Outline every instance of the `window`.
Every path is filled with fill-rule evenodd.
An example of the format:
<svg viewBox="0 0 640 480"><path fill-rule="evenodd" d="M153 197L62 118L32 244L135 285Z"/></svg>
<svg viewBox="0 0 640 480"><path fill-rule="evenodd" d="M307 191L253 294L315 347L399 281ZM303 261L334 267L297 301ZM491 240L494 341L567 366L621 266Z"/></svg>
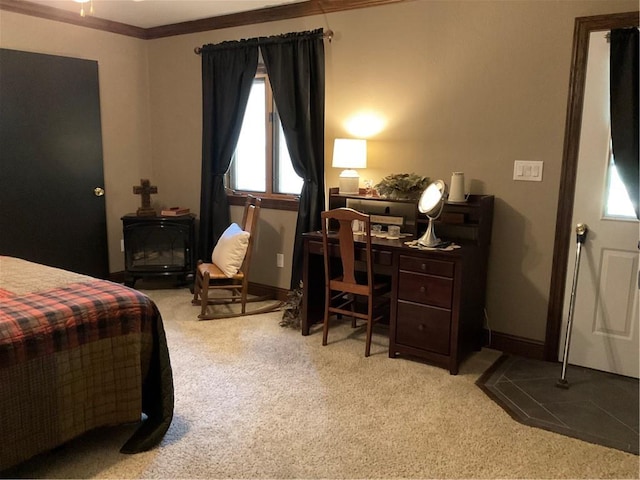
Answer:
<svg viewBox="0 0 640 480"><path fill-rule="evenodd" d="M294 171L286 144L283 129L276 109L267 74L262 72L257 74L252 86L236 150L232 159L227 180L230 188L235 191L245 192L262 193L266 196L283 197L299 195L302 188L303 181Z"/></svg>
<svg viewBox="0 0 640 480"><path fill-rule="evenodd" d="M614 161L613 151L610 142L609 151L609 159L607 171L606 200L604 210L604 216L610 218L621 218L636 219L635 210L625 187L617 171Z"/></svg>

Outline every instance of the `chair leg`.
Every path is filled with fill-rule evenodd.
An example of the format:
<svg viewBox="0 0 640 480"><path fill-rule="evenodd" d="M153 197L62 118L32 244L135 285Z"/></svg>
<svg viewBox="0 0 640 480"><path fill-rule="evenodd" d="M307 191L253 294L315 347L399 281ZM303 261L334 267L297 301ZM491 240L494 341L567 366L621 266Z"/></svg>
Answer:
<svg viewBox="0 0 640 480"><path fill-rule="evenodd" d="M201 306L201 313L199 318L206 318L206 312L208 305L208 301L209 281L210 277L208 272L205 272L202 277L202 283L200 288Z"/></svg>
<svg viewBox="0 0 640 480"><path fill-rule="evenodd" d="M357 297L354 294L352 298L352 304L351 302L350 307L352 314L351 319L352 317L352 328L356 328L357 325L355 313L355 306Z"/></svg>
<svg viewBox="0 0 640 480"><path fill-rule="evenodd" d="M365 357L370 356L370 350L372 337L373 323L373 304L372 297L370 297L366 300L368 301L367 320L366 344L365 351Z"/></svg>
<svg viewBox="0 0 640 480"><path fill-rule="evenodd" d="M373 323L371 318L370 317L367 321L366 343L365 353L365 357L366 357L370 356L370 352L372 333Z"/></svg>
<svg viewBox="0 0 640 480"><path fill-rule="evenodd" d="M328 288L325 291L325 304L324 313L323 332L323 336L322 345L325 346L327 345L329 325L329 311L331 292Z"/></svg>
<svg viewBox="0 0 640 480"><path fill-rule="evenodd" d="M197 270L195 275L194 282L194 296L192 302L192 304L198 304L199 300L199 297L201 289L201 276L200 274Z"/></svg>
<svg viewBox="0 0 640 480"><path fill-rule="evenodd" d="M241 313L245 315L246 308L247 296L248 284L248 280L245 275L245 278L243 279L241 295Z"/></svg>

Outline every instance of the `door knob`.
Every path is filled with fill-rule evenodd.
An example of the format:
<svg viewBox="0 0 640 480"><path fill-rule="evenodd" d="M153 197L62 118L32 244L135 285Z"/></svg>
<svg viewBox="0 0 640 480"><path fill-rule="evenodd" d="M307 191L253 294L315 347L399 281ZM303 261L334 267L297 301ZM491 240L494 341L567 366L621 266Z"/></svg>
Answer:
<svg viewBox="0 0 640 480"><path fill-rule="evenodd" d="M94 195L98 197L104 196L105 192L103 188L99 187L96 187L94 190Z"/></svg>

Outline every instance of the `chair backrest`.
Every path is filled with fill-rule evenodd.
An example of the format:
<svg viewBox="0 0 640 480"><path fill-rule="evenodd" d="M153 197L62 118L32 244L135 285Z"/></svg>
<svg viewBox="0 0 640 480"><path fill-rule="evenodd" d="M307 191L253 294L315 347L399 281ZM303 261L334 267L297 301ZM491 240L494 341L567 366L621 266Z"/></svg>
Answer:
<svg viewBox="0 0 640 480"><path fill-rule="evenodd" d="M246 253L240 270L244 273L245 277L247 277L255 238L257 232L257 228L262 199L251 195L247 195L244 210L242 224L242 229L250 234Z"/></svg>
<svg viewBox="0 0 640 480"><path fill-rule="evenodd" d="M341 283L348 285L358 285L356 278L356 256L354 234L352 225L354 221L364 222L364 233L361 237L365 244L365 258L367 274L367 286L371 287L373 283L371 236L370 231L370 216L349 208L342 207L331 210L321 212L323 245L325 272L325 282L330 283L336 276L332 271L330 244L328 240L329 232L329 224L337 223L339 227L337 234L342 271Z"/></svg>

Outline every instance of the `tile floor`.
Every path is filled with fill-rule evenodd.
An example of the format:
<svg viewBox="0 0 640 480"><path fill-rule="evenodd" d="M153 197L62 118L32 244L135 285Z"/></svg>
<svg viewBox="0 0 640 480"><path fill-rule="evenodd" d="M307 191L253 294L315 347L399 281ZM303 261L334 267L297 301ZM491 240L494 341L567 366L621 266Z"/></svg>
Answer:
<svg viewBox="0 0 640 480"><path fill-rule="evenodd" d="M561 364L504 355L477 381L478 385L514 418L522 423L594 443L618 449L639 455L639 380L575 366L569 365L565 377L569 384L569 389L557 388L556 383L561 374Z"/></svg>

